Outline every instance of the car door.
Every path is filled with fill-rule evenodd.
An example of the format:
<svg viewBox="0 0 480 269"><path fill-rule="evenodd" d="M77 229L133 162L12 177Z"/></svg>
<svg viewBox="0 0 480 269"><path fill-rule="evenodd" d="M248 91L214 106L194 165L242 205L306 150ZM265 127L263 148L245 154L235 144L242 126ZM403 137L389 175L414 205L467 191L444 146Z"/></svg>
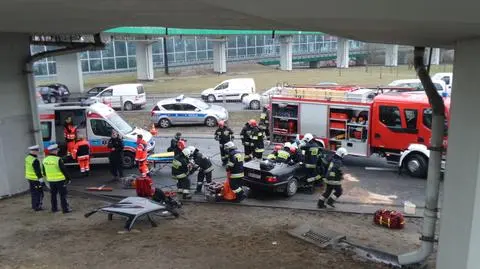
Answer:
<svg viewBox="0 0 480 269"><path fill-rule="evenodd" d="M160 114L159 116L160 117L156 119L157 121L157 122L162 118L167 117L171 124L178 124L178 123L176 115L176 104L164 104L162 105L163 109Z"/></svg>
<svg viewBox="0 0 480 269"><path fill-rule="evenodd" d="M215 88L214 92L216 99L221 101L225 97L228 101L228 94L227 90L229 86L229 82L225 82L219 85Z"/></svg>
<svg viewBox="0 0 480 269"><path fill-rule="evenodd" d="M105 104L110 105L113 107L117 107L112 103L112 99L113 89L106 89L98 95L97 98L99 101Z"/></svg>
<svg viewBox="0 0 480 269"><path fill-rule="evenodd" d="M400 136L403 128L402 123L401 110L398 105L383 104L379 105L375 105L374 110L372 117L372 147L375 147L387 149L397 149L399 146Z"/></svg>
<svg viewBox="0 0 480 269"><path fill-rule="evenodd" d="M88 138L91 148L91 153L96 157L103 157L108 156L109 152L107 145L112 133L113 127L104 119L100 117L96 114L92 114L92 117L88 116L88 124L87 128L88 128L87 134Z"/></svg>

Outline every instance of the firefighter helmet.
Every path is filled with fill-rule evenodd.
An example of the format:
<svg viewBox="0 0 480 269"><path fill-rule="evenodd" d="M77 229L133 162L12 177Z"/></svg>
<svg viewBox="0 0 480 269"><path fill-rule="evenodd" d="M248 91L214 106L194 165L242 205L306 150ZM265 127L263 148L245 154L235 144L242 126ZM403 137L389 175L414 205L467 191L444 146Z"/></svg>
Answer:
<svg viewBox="0 0 480 269"><path fill-rule="evenodd" d="M186 157L190 157L190 156L192 153L191 149L188 147L184 149L183 148L182 152Z"/></svg>
<svg viewBox="0 0 480 269"><path fill-rule="evenodd" d="M224 149L227 150L236 149L236 148L235 144L231 141L227 142L224 146Z"/></svg>
<svg viewBox="0 0 480 269"><path fill-rule="evenodd" d="M248 124L252 127L256 127L257 125L257 121L254 119L250 119L248 122Z"/></svg>
<svg viewBox="0 0 480 269"><path fill-rule="evenodd" d="M284 148L289 148L293 145L289 142L286 142L284 145Z"/></svg>
<svg viewBox="0 0 480 269"><path fill-rule="evenodd" d="M343 147L341 147L337 149L335 154L340 157L342 158L347 155L348 155L348 151Z"/></svg>
<svg viewBox="0 0 480 269"><path fill-rule="evenodd" d="M281 145L277 145L275 146L273 151L276 152L277 152L282 149L282 146Z"/></svg>
<svg viewBox="0 0 480 269"><path fill-rule="evenodd" d="M304 135L303 140L307 142L309 142L313 139L313 135L310 133L308 133Z"/></svg>
<svg viewBox="0 0 480 269"><path fill-rule="evenodd" d="M223 128L225 126L225 122L226 121L222 120L218 122L218 127Z"/></svg>
<svg viewBox="0 0 480 269"><path fill-rule="evenodd" d="M293 146L289 148L290 152L292 155L295 154L296 154L297 148Z"/></svg>

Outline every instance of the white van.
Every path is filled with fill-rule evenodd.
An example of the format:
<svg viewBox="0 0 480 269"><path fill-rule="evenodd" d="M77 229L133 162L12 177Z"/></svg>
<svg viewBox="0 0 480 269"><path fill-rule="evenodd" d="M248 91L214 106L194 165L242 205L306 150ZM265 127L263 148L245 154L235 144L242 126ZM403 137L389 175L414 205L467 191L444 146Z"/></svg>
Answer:
<svg viewBox="0 0 480 269"><path fill-rule="evenodd" d="M453 73L449 72L444 72L440 73L437 73L432 76L432 80L443 80L445 83L447 87L449 95L450 93L451 95L451 91L453 80Z"/></svg>
<svg viewBox="0 0 480 269"><path fill-rule="evenodd" d="M226 80L222 82L215 87L204 90L201 94L203 100L210 102L221 101L225 97L226 100L233 100L240 101L249 94L255 93L256 88L255 83L253 78L238 78Z"/></svg>
<svg viewBox="0 0 480 269"><path fill-rule="evenodd" d="M126 110L140 109L146 105L146 96L143 84L119 84L117 85L113 85L108 87L96 95L90 98L111 106L112 108L116 109L120 109L122 108Z"/></svg>
<svg viewBox="0 0 480 269"><path fill-rule="evenodd" d="M423 91L423 87L421 82L420 79L403 79L401 80L396 80L390 83L388 86L401 87L406 87L417 88L419 92L420 91ZM449 91L447 86L443 80L433 79L432 77L432 81L435 87L440 94L445 93L449 94L450 96L450 91Z"/></svg>

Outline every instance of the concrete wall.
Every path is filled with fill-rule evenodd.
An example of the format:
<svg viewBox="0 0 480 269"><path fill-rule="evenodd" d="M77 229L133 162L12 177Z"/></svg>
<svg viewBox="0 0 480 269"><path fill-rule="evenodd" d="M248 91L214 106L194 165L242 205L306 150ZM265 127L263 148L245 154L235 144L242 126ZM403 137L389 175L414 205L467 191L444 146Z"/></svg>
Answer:
<svg viewBox="0 0 480 269"><path fill-rule="evenodd" d="M66 85L69 89L71 93L84 93L83 76L79 53L74 53L55 57L56 59L56 66L58 82Z"/></svg>
<svg viewBox="0 0 480 269"><path fill-rule="evenodd" d="M0 36L0 59L2 59L0 66L0 172L0 197L21 192L27 190L27 183L24 177L24 159L28 147L33 144L32 121L28 92L27 77L24 71L25 61L30 53L29 40L29 35L25 34L6 34L2 33Z"/></svg>

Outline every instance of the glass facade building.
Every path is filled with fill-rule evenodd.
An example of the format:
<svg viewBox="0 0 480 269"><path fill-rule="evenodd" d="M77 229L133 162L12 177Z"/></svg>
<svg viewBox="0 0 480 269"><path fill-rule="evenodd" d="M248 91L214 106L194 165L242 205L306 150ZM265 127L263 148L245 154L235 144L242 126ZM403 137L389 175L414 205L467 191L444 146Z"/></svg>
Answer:
<svg viewBox="0 0 480 269"><path fill-rule="evenodd" d="M107 47L101 51L90 51L80 53L81 63L82 69L84 73L113 72L134 70L136 67L136 50L135 41L129 40L115 40L107 44ZM211 62L213 59L213 42L206 36L186 37L173 36L167 38L167 52L169 65L173 66L198 64ZM232 61L246 59L259 59L269 57L279 57L279 43L278 38L274 38L270 35L240 35L227 37L227 61ZM337 47L337 41L336 37L325 35L295 35L293 39L293 54L298 55L333 52L335 52ZM34 66L35 75L40 76L51 76L56 74L56 66L54 58L49 58L36 62ZM159 41L153 44L153 63L155 67L164 67L164 59L163 42L160 38ZM54 47L42 46L31 46L32 53L36 53L47 50L54 49ZM364 43L357 41L350 41L350 47L353 49L360 48Z"/></svg>

